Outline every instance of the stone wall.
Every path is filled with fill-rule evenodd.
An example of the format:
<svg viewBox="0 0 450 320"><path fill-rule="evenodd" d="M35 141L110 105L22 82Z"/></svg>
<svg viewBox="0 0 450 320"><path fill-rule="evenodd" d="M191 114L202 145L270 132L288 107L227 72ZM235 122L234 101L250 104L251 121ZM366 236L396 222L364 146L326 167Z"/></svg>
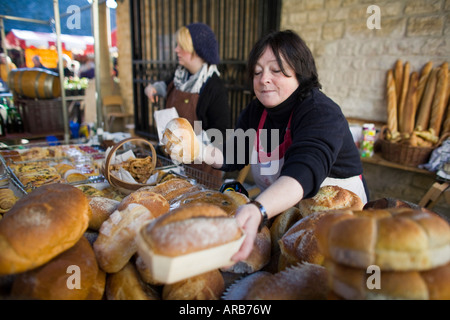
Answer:
<svg viewBox="0 0 450 320"><path fill-rule="evenodd" d="M368 119L374 121L386 121L387 117L385 98L386 71L393 67L397 59L411 62L411 71L419 71L429 60L438 65L445 61L450 62L450 0L403 0L385 1L363 0L283 0L282 6L281 29L291 29L297 32L306 42L311 49L315 58L323 91L339 104L347 117ZM366 11L371 4L380 8L380 29L368 29L367 20L374 15L374 11Z"/></svg>

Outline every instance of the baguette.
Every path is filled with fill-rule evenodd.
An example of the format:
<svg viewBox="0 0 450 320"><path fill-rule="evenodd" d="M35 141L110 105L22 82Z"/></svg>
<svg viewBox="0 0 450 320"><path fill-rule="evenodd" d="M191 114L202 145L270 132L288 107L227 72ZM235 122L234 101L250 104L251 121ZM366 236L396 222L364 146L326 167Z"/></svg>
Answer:
<svg viewBox="0 0 450 320"><path fill-rule="evenodd" d="M427 82L427 81L432 70L433 64L430 60L422 69L417 87L417 101L416 111L418 107L423 96Z"/></svg>
<svg viewBox="0 0 450 320"><path fill-rule="evenodd" d="M398 131L397 108L397 96L396 85L393 71L389 69L387 77L387 124L390 134L391 132L392 137L397 136Z"/></svg>
<svg viewBox="0 0 450 320"><path fill-rule="evenodd" d="M395 87L395 91L397 95L396 97L397 101L397 106L401 105L400 104L400 101L403 81L403 64L402 60L397 60L394 69Z"/></svg>
<svg viewBox="0 0 450 320"><path fill-rule="evenodd" d="M415 124L416 106L417 95L418 75L416 71L411 73L410 83L404 106L402 124L403 122L403 129L402 133L410 134L413 132Z"/></svg>
<svg viewBox="0 0 450 320"><path fill-rule="evenodd" d="M429 129L433 131L434 135L439 137L440 132L442 124L442 120L444 116L446 106L445 104L446 94L448 82L448 63L443 63L439 69L437 76L437 80L436 89L434 97L431 108L431 113L430 118Z"/></svg>
<svg viewBox="0 0 450 320"><path fill-rule="evenodd" d="M406 98L409 86L410 74L410 63L406 62L404 66L403 75L403 80L401 90L399 94L400 94L400 102L398 106L398 115L397 115L399 123L398 125L400 133L401 132L405 132L404 123L405 112L405 108Z"/></svg>
<svg viewBox="0 0 450 320"><path fill-rule="evenodd" d="M424 131L428 130L429 123L431 112L431 107L436 88L437 77L438 69L434 68L431 72L429 76L425 90L419 106L415 129L418 131Z"/></svg>

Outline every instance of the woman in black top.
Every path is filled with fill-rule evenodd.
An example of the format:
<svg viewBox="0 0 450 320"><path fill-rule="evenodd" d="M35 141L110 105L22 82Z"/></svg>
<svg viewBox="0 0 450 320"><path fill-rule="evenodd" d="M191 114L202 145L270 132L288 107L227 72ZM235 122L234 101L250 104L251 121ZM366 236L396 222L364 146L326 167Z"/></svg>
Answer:
<svg viewBox="0 0 450 320"><path fill-rule="evenodd" d="M338 185L354 192L361 197L363 203L368 202L362 175L363 170L358 151L351 134L348 123L339 106L321 92L314 59L309 49L301 38L292 31L282 31L268 34L256 43L249 56L248 69L256 98L243 111L239 117L236 130L226 138L226 144L222 149L209 145L203 148L202 160L221 170L238 170L250 163L255 183L262 191L253 202L239 207L236 213L237 222L246 231L246 237L240 251L233 256L234 261L244 260L251 252L258 229L264 222L298 203L302 199L314 196L322 185Z"/></svg>

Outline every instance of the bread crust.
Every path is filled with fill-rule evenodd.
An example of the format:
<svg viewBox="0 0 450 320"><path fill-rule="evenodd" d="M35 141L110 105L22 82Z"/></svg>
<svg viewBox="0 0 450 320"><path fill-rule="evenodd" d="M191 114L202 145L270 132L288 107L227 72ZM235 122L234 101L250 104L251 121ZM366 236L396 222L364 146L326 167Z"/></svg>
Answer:
<svg viewBox="0 0 450 320"><path fill-rule="evenodd" d="M40 187L17 201L13 208L0 219L0 275L19 273L41 266L77 243L87 229L90 218L89 201L82 191L70 185L62 184L48 184Z"/></svg>
<svg viewBox="0 0 450 320"><path fill-rule="evenodd" d="M168 122L163 133L162 143L164 144L165 150L171 157L172 159L182 163L192 163L195 159L199 157L200 151L200 144L191 125L187 119L183 118L175 118Z"/></svg>

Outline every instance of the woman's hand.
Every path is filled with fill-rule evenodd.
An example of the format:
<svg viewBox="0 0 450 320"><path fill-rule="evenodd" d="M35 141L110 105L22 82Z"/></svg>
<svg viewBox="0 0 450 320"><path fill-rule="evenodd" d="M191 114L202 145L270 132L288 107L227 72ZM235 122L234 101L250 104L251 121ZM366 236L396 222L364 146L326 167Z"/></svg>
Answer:
<svg viewBox="0 0 450 320"><path fill-rule="evenodd" d="M246 235L244 241L239 250L232 258L232 260L237 262L241 260L245 260L250 254L253 249L254 244L258 230L262 217L260 213L258 208L253 204L246 204L239 207L236 212L235 217L239 226L243 229Z"/></svg>
<svg viewBox="0 0 450 320"><path fill-rule="evenodd" d="M144 92L148 97L152 103L158 102L158 97L156 89L150 84L144 89Z"/></svg>

